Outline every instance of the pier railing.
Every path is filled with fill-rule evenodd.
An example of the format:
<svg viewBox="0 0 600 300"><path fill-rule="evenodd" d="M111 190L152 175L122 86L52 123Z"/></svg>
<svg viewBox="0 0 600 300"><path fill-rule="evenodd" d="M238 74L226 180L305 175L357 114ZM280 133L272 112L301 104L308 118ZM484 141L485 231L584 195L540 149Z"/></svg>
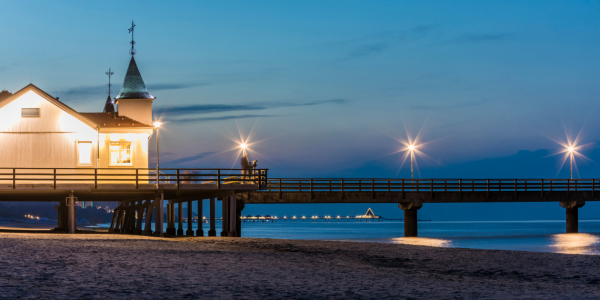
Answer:
<svg viewBox="0 0 600 300"><path fill-rule="evenodd" d="M212 187L217 189L228 188L228 185L255 185L261 190L267 183L267 169L231 169L209 168L162 168L158 170L149 168L0 168L0 189L10 189L43 187L56 189L66 185L87 185L91 188L97 189L103 185L119 186L138 189L143 188L156 188L157 184L164 189L183 189L195 187L199 185L208 188Z"/></svg>
<svg viewBox="0 0 600 300"><path fill-rule="evenodd" d="M501 191L505 192L514 191L551 191L600 191L600 179L357 179L350 179L328 178L317 179L295 178L278 178L267 180L267 185L263 187L262 191L275 192L398 192L486 192Z"/></svg>

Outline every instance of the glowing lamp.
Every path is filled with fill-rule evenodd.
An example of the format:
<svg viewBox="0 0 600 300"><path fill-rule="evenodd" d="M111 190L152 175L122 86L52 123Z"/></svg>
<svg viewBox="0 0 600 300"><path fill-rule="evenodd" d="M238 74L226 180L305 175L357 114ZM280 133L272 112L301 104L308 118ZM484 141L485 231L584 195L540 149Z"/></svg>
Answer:
<svg viewBox="0 0 600 300"><path fill-rule="evenodd" d="M574 150L574 147L568 147L568 150L571 154Z"/></svg>
<svg viewBox="0 0 600 300"><path fill-rule="evenodd" d="M413 145L409 145L408 148L410 151L414 151L415 150L415 146Z"/></svg>
<svg viewBox="0 0 600 300"><path fill-rule="evenodd" d="M246 149L247 148L247 144L246 143L242 143L241 145L240 143L240 148L242 149Z"/></svg>
<svg viewBox="0 0 600 300"><path fill-rule="evenodd" d="M153 124L155 128L159 128L162 124L163 123L156 121L158 122L154 122Z"/></svg>

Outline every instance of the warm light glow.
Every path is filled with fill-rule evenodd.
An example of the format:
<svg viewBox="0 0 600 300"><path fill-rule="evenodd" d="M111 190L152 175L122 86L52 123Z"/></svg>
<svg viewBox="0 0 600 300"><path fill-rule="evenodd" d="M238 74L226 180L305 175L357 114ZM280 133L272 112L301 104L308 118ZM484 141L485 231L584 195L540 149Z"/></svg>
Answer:
<svg viewBox="0 0 600 300"><path fill-rule="evenodd" d="M549 246L554 249L559 253L572 254L591 254L595 253L595 246L600 242L600 238L594 235L582 233L572 233L568 234L557 234L552 236L553 243Z"/></svg>
<svg viewBox="0 0 600 300"><path fill-rule="evenodd" d="M247 144L246 143L242 143L241 145L240 143L240 148L242 149L246 149L247 148Z"/></svg>
<svg viewBox="0 0 600 300"><path fill-rule="evenodd" d="M392 243L398 244L415 245L420 246L443 247L448 247L452 246L452 242L449 240L431 238L411 237L405 237L401 238L393 238L389 241Z"/></svg>
<svg viewBox="0 0 600 300"><path fill-rule="evenodd" d="M415 150L415 146L413 145L409 145L408 148L410 151L414 151Z"/></svg>
<svg viewBox="0 0 600 300"><path fill-rule="evenodd" d="M159 128L162 124L163 123L156 121L158 122L154 122L153 124L155 128Z"/></svg>
<svg viewBox="0 0 600 300"><path fill-rule="evenodd" d="M571 153L575 150L574 147L568 147L568 151Z"/></svg>

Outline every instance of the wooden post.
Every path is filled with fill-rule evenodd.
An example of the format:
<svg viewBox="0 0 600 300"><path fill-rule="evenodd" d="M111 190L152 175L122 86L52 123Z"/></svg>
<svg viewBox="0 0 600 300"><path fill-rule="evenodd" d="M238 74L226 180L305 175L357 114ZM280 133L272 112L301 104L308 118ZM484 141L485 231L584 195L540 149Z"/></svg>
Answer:
<svg viewBox="0 0 600 300"><path fill-rule="evenodd" d="M124 204L120 204L116 211L117 215L115 222L115 226L113 230L113 232L120 232L120 222L122 218L124 206Z"/></svg>
<svg viewBox="0 0 600 300"><path fill-rule="evenodd" d="M210 225L208 233L208 236L216 236L216 232L215 227L216 219L215 208L216 202L215 204L216 199L214 198L210 198L209 207L209 212L210 216L209 217L210 221Z"/></svg>
<svg viewBox="0 0 600 300"><path fill-rule="evenodd" d="M75 201L74 192L75 191L71 190L67 201L68 211L68 227L69 233L76 233L76 229L75 208Z"/></svg>
<svg viewBox="0 0 600 300"><path fill-rule="evenodd" d="M228 236L229 228L229 197L224 197L221 199L222 203L222 229L221 236Z"/></svg>
<svg viewBox="0 0 600 300"><path fill-rule="evenodd" d="M237 215L237 208L236 198L235 194L229 197L229 231L228 236L231 237L237 237L236 227L237 227L236 215Z"/></svg>
<svg viewBox="0 0 600 300"><path fill-rule="evenodd" d="M152 234L152 230L151 225L153 217L154 208L156 205L156 199L153 204L151 200L147 200L146 205L146 211L145 228L143 232L143 235L147 236L151 236ZM155 224L155 227L158 227L158 224Z"/></svg>
<svg viewBox="0 0 600 300"><path fill-rule="evenodd" d="M192 228L193 222L193 216L192 203L193 203L191 200L187 202L187 216L188 228L186 232L186 235L190 236L194 236L194 232Z"/></svg>
<svg viewBox="0 0 600 300"><path fill-rule="evenodd" d="M111 232L111 234L114 230L114 228L116 221L119 208L118 206L117 208L115 208L111 222L111 224L108 230L108 232ZM60 218L59 221L60 223Z"/></svg>
<svg viewBox="0 0 600 300"><path fill-rule="evenodd" d="M156 214L155 223L155 236L160 237L164 237L163 226L164 219L163 221L164 199L164 193L158 193L156 194L155 207Z"/></svg>
<svg viewBox="0 0 600 300"><path fill-rule="evenodd" d="M56 175L57 177L56 172L56 168L52 171L54 171L53 174L53 186L55 190L56 188Z"/></svg>
<svg viewBox="0 0 600 300"><path fill-rule="evenodd" d="M245 202L244 204L243 200L235 200L237 201L236 206L236 227L237 237L241 237L241 221L242 211L245 206Z"/></svg>
<svg viewBox="0 0 600 300"><path fill-rule="evenodd" d="M184 203L180 202L178 204L178 214L177 218L178 220L178 224L177 235L182 236L180 235L184 235L183 224L183 204Z"/></svg>
<svg viewBox="0 0 600 300"><path fill-rule="evenodd" d="M142 234L142 225L143 221L144 209L146 205L140 200L137 207L137 222L136 227L133 233L139 235ZM145 201L148 202L148 200Z"/></svg>
<svg viewBox="0 0 600 300"><path fill-rule="evenodd" d="M204 236L203 227L203 200L201 199L199 200L197 200L197 207L198 221L197 225L196 236Z"/></svg>

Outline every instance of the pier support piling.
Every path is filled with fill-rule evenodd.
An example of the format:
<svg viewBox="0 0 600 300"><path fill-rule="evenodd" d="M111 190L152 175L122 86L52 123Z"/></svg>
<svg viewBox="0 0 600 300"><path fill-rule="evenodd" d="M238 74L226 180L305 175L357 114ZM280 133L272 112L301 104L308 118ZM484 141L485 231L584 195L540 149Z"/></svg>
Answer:
<svg viewBox="0 0 600 300"><path fill-rule="evenodd" d="M183 202L179 202L178 204L177 202L178 207L178 211L177 216L178 224L177 235L179 236L184 235L183 224Z"/></svg>
<svg viewBox="0 0 600 300"><path fill-rule="evenodd" d="M582 207L586 204L584 199L576 199L578 200L560 201L560 206L566 209L566 233L578 233L578 208Z"/></svg>
<svg viewBox="0 0 600 300"><path fill-rule="evenodd" d="M197 200L197 212L198 218L197 225L196 236L204 236L203 227L203 200L201 199L199 200Z"/></svg>
<svg viewBox="0 0 600 300"><path fill-rule="evenodd" d="M186 235L189 236L194 236L194 232L192 228L193 222L193 218L192 201L188 201L187 204L187 222L188 228L186 232Z"/></svg>
<svg viewBox="0 0 600 300"><path fill-rule="evenodd" d="M75 206L75 198L72 190L69 195L69 197L67 197L68 217L68 232L71 233L76 233L76 227Z"/></svg>
<svg viewBox="0 0 600 300"><path fill-rule="evenodd" d="M154 208L156 204L156 199L154 203L153 204L151 200L147 200L145 204L146 208L145 223L144 230L142 234L146 236L150 236L152 235L152 231L151 227L152 219ZM159 225L154 225L157 226Z"/></svg>
<svg viewBox="0 0 600 300"><path fill-rule="evenodd" d="M223 237L227 237L229 232L229 197L223 197L220 199L222 202L222 227L221 236Z"/></svg>
<svg viewBox="0 0 600 300"><path fill-rule="evenodd" d="M163 227L164 217L164 194L162 193L157 193L156 195L155 206L154 210L156 211L155 232L155 236L159 237L163 237L164 235Z"/></svg>
<svg viewBox="0 0 600 300"><path fill-rule="evenodd" d="M216 219L215 210L215 198L211 198L210 201L209 205L210 213L210 227L208 232L208 236L216 236L215 223Z"/></svg>
<svg viewBox="0 0 600 300"><path fill-rule="evenodd" d="M398 204L399 208L404 211L404 237L418 237L418 224L417 211L423 206L422 200L413 200L410 202L402 202Z"/></svg>
<svg viewBox="0 0 600 300"><path fill-rule="evenodd" d="M237 204L236 197L237 196L233 195L229 197L229 229L228 236L231 237L237 237L237 230L236 232L237 224L236 218L237 216Z"/></svg>

